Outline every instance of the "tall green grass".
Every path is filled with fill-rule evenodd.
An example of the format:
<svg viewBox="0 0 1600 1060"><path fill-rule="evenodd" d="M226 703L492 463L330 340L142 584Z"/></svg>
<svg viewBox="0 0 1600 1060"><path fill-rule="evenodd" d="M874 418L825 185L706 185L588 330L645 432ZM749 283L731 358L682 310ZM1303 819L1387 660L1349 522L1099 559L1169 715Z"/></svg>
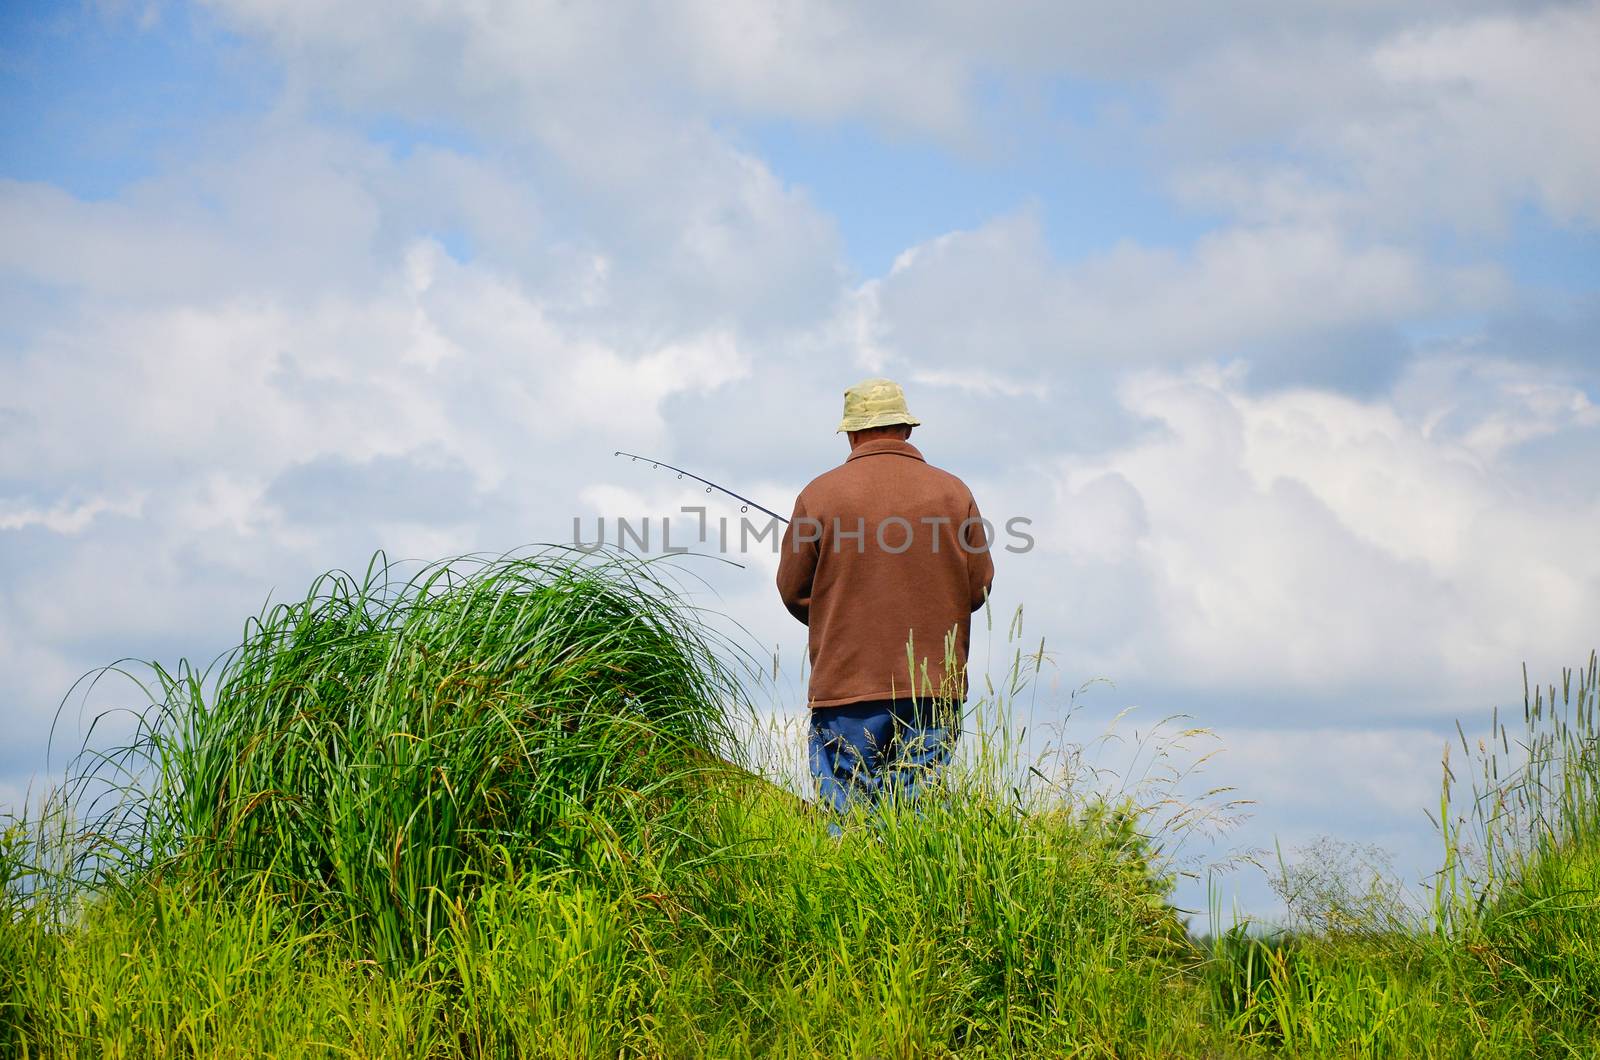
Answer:
<svg viewBox="0 0 1600 1060"><path fill-rule="evenodd" d="M1469 793L1446 772L1441 829L1448 848L1433 911L1383 908L1391 886L1324 887L1336 903L1278 937L1237 928L1194 939L1169 901L1183 837L1235 809L1225 790L1182 799L1179 746L1204 730L1178 729L1120 780L1099 774L1074 742L1032 757L1019 716L1037 690L1045 652L1021 650L1020 615L1008 631L1000 672L976 684L958 764L924 800L852 817L839 839L787 789L743 774L734 723L758 693L740 657L655 564L549 551L527 556L323 577L304 600L268 609L214 668L153 669L143 727L123 751L86 757L66 800L29 823L11 822L0 845L0 1056L160 1056L175 1055L899 1057L1594 1056L1596 909L1594 661L1561 697L1532 689L1520 740L1498 729L1501 759L1480 762L1481 782Z"/></svg>
<svg viewBox="0 0 1600 1060"><path fill-rule="evenodd" d="M1501 1056L1592 1057L1600 1054L1600 755L1600 664L1592 653L1585 668L1564 670L1560 685L1526 686L1521 729L1514 734L1494 711L1489 736L1471 744L1458 723L1455 746L1445 745L1439 806L1429 813L1440 833L1444 851L1428 908L1415 907L1402 884L1356 858L1339 865L1338 850L1323 846L1311 852L1324 858L1297 877L1316 885L1297 894L1298 930L1260 932L1241 924L1216 933L1205 969L1218 1022L1240 1041L1288 1055Z"/></svg>
<svg viewBox="0 0 1600 1060"><path fill-rule="evenodd" d="M1485 1006L1494 1004L1499 984L1512 983L1524 1000L1520 1016L1552 1030L1552 1042L1593 1041L1582 1029L1600 1027L1600 655L1592 654L1585 668L1563 670L1560 685L1530 686L1525 667L1522 729L1514 736L1495 712L1489 736L1472 747L1458 727L1461 748L1472 765L1470 785L1461 789L1446 753L1441 801L1442 830L1446 840L1445 866L1439 877L1437 904L1440 928L1473 940L1472 952L1481 963L1476 979Z"/></svg>
<svg viewBox="0 0 1600 1060"><path fill-rule="evenodd" d="M247 623L241 644L208 669L151 665L143 676L151 701L129 746L80 758L68 789L83 806L93 870L122 880L138 874L188 873L228 888L267 873L283 892L349 919L384 961L417 960L444 926L448 904L499 865L546 870L616 857L647 840L698 850L684 797L697 774L734 752L724 713L738 686L725 645L681 599L662 567L616 554L595 558L556 548L523 557L454 560L407 573L378 557L361 578L337 571L318 578L304 599L275 605Z"/></svg>
<svg viewBox="0 0 1600 1060"><path fill-rule="evenodd" d="M853 821L839 840L788 791L739 772L729 722L746 704L737 655L648 563L546 552L524 559L441 564L399 581L379 562L361 580L337 573L319 580L304 600L268 609L213 669L152 669L150 708L129 747L85 758L75 780L75 860L57 880L89 885L62 917L26 900L7 925L6 946L30 954L5 1011L13 1041L54 1054L127 1055L219 1051L245 1039L272 1053L340 1050L389 1055L1020 1055L1070 1046L1082 1056L1185 1050L1206 1037L1183 966L1193 955L1167 896L1172 882L1142 806L1019 767L1004 705L1027 687L1043 656L1014 649L1006 673L968 722L987 736L929 800Z"/></svg>

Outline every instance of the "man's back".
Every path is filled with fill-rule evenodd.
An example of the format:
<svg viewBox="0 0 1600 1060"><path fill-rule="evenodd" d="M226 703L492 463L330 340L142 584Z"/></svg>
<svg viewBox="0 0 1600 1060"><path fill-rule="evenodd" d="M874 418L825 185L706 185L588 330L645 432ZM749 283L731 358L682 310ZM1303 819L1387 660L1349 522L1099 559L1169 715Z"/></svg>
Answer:
<svg viewBox="0 0 1600 1060"><path fill-rule="evenodd" d="M877 437L854 448L844 464L816 478L801 492L783 542L777 583L789 611L809 626L812 708L929 694L962 699L971 612L981 607L994 574L986 536L971 492L957 477L928 464L909 441ZM947 675L947 651L956 671Z"/></svg>

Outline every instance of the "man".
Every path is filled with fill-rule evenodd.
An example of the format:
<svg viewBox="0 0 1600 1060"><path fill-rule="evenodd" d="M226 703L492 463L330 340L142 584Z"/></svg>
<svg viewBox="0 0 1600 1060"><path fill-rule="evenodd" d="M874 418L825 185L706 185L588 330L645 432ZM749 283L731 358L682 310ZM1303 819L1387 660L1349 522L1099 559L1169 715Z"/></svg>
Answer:
<svg viewBox="0 0 1600 1060"><path fill-rule="evenodd" d="M851 451L843 464L813 480L799 495L782 546L776 586L787 609L809 628L809 759L820 797L838 813L885 796L914 797L922 781L948 763L959 728L959 709L967 690L965 670L971 614L984 604L994 575L988 535L970 490L957 477L930 465L907 439L920 421L910 415L902 389L889 379L869 379L847 390L839 431L847 434Z"/></svg>

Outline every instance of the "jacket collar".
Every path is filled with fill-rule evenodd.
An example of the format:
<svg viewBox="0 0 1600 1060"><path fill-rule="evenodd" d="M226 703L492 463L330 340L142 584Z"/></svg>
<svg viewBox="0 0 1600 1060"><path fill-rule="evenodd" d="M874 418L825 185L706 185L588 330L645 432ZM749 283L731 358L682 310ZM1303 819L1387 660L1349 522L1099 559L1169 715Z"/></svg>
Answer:
<svg viewBox="0 0 1600 1060"><path fill-rule="evenodd" d="M846 458L846 462L868 456L886 454L903 456L925 462L925 459L919 450L907 441L895 438L883 438L865 442L852 450Z"/></svg>

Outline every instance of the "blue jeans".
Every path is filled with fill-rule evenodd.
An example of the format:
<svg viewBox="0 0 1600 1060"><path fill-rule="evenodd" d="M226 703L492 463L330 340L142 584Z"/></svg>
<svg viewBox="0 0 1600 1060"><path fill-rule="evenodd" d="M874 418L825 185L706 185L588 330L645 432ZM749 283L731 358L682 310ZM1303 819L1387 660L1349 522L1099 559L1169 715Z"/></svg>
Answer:
<svg viewBox="0 0 1600 1060"><path fill-rule="evenodd" d="M821 803L841 815L857 804L875 806L883 797L915 801L925 784L936 779L950 760L959 730L959 705L927 698L870 701L812 709L808 741L810 767ZM830 832L838 833L837 823L830 823Z"/></svg>

